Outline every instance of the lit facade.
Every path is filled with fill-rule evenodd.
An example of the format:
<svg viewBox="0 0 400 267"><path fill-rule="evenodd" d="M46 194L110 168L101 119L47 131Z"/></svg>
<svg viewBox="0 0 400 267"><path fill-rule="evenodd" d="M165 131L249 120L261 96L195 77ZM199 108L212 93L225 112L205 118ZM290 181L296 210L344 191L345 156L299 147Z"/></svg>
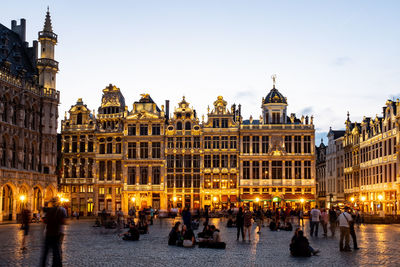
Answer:
<svg viewBox="0 0 400 267"><path fill-rule="evenodd" d="M39 32L38 37L40 44L40 55L38 59L38 42L33 40L33 46L29 47L25 39L26 33L26 20L21 18L20 26L13 20L10 29L0 24L0 220L15 220L23 207L28 207L35 213L41 210L45 202L57 194L57 121L58 115L59 93L56 89L56 74L58 70L58 62L54 60L54 52L57 41L57 35L53 32L49 11L47 13L43 30Z"/></svg>
<svg viewBox="0 0 400 267"><path fill-rule="evenodd" d="M160 109L149 95L145 94L129 109L119 88L111 85L104 89L101 105L96 116L79 100L69 111L69 116L62 121L63 158L64 172L61 180L63 192L70 201L71 211L79 210L84 215L96 214L104 209L112 214L121 207L125 213L131 207L141 208L151 206L156 209L183 208L181 207L223 209L239 203L252 206L261 204L265 206L309 206L315 197L314 125L311 118L304 117L297 119L294 114L286 115L286 99L274 88L263 102L261 121L242 120L240 106L233 105L229 108L227 102L220 95L213 103L213 107L207 109L207 118L199 119L194 109L184 97L169 115L169 100ZM88 170L83 172L78 170L71 172L74 163L92 167ZM79 151L81 146L80 140L93 143L83 152ZM70 145L68 140L77 140L76 149L66 150ZM282 96L279 101L275 96ZM274 197L280 200L273 202ZM254 204L256 199L261 200Z"/></svg>

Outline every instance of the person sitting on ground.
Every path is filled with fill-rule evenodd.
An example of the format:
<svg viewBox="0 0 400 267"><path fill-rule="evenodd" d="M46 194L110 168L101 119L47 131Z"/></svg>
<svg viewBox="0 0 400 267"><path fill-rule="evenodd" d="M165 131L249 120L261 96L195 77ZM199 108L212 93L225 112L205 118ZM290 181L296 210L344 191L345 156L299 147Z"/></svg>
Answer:
<svg viewBox="0 0 400 267"><path fill-rule="evenodd" d="M146 220L140 220L139 222L139 226L138 226L140 234L147 234L149 233L148 228L149 230L148 224Z"/></svg>
<svg viewBox="0 0 400 267"><path fill-rule="evenodd" d="M213 248L224 249L226 248L226 244L225 242L221 242L220 232L213 224L212 226L211 224L210 229L212 232L212 237L207 240L202 241L204 242L199 242L199 247L202 248Z"/></svg>
<svg viewBox="0 0 400 267"><path fill-rule="evenodd" d="M192 223L192 228L191 226L192 230L197 230L199 227L199 223L200 223L198 218L197 218L193 220Z"/></svg>
<svg viewBox="0 0 400 267"><path fill-rule="evenodd" d="M286 231L292 231L293 229L293 227L291 223L289 222L287 222L285 223L280 226L279 227L278 229Z"/></svg>
<svg viewBox="0 0 400 267"><path fill-rule="evenodd" d="M187 229L187 226L183 224L181 234L182 242L182 246L185 247L194 247L195 245L195 237L193 232L191 229Z"/></svg>
<svg viewBox="0 0 400 267"><path fill-rule="evenodd" d="M210 231L210 226L207 224L205 224L205 225L202 232L198 233L198 237L200 242L204 240L205 239L209 239L212 235L213 234L211 230Z"/></svg>
<svg viewBox="0 0 400 267"><path fill-rule="evenodd" d="M101 224L98 217L96 217L96 220L94 225L92 226L95 227L101 227Z"/></svg>
<svg viewBox="0 0 400 267"><path fill-rule="evenodd" d="M139 230L138 229L134 223L132 223L129 225L129 229L128 231L124 233L119 235L119 236L123 236L123 240L130 241L138 241L140 236Z"/></svg>
<svg viewBox="0 0 400 267"><path fill-rule="evenodd" d="M168 245L172 245L176 246L177 244L177 242L180 238L180 230L179 230L181 222L176 222L172 229L171 230L169 234L168 243Z"/></svg>
<svg viewBox="0 0 400 267"><path fill-rule="evenodd" d="M311 255L315 255L320 251L318 250L314 250L309 244L308 238L304 237L304 232L298 228L295 233L295 234L292 239L290 246L290 251L292 256L297 257L310 257Z"/></svg>
<svg viewBox="0 0 400 267"><path fill-rule="evenodd" d="M276 221L277 220L273 219L272 220L270 223L269 227L271 231L277 231L278 229L278 224L277 226Z"/></svg>
<svg viewBox="0 0 400 267"><path fill-rule="evenodd" d="M229 218L227 222L227 227L230 228L237 226L236 225L232 218Z"/></svg>

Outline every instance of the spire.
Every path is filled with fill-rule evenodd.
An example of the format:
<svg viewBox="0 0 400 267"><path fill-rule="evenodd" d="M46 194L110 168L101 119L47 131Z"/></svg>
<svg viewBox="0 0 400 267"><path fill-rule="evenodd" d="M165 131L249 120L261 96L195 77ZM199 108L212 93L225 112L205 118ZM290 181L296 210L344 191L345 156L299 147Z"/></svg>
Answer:
<svg viewBox="0 0 400 267"><path fill-rule="evenodd" d="M47 11L46 15L45 22L43 30L45 32L53 32L52 27L50 14L49 9L49 7L47 7Z"/></svg>

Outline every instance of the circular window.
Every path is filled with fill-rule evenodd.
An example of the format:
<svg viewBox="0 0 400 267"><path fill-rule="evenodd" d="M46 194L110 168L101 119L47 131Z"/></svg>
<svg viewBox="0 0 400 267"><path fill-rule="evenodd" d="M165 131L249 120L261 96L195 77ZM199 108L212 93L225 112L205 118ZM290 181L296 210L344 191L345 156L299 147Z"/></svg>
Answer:
<svg viewBox="0 0 400 267"><path fill-rule="evenodd" d="M174 129L173 126L168 126L167 130L168 129L170 131L172 131Z"/></svg>
<svg viewBox="0 0 400 267"><path fill-rule="evenodd" d="M200 128L200 127L196 125L195 127L194 125L194 130L199 130Z"/></svg>
<svg viewBox="0 0 400 267"><path fill-rule="evenodd" d="M108 137L107 140L109 142L113 141L112 140L112 137Z"/></svg>
<svg viewBox="0 0 400 267"><path fill-rule="evenodd" d="M104 142L106 140L104 138L100 138L99 141L100 142Z"/></svg>
<svg viewBox="0 0 400 267"><path fill-rule="evenodd" d="M117 142L120 142L121 140L120 136L119 138L118 136L116 139Z"/></svg>

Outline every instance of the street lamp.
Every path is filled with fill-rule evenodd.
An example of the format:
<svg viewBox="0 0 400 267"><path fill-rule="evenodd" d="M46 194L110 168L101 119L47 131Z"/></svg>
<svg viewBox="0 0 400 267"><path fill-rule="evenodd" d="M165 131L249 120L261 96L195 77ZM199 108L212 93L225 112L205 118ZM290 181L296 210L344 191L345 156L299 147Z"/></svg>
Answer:
<svg viewBox="0 0 400 267"><path fill-rule="evenodd" d="M258 202L260 201L259 197L256 197L255 202L259 203Z"/></svg>
<svg viewBox="0 0 400 267"><path fill-rule="evenodd" d="M133 202L135 202L136 198L134 197L132 197L131 200Z"/></svg>
<svg viewBox="0 0 400 267"><path fill-rule="evenodd" d="M25 202L26 196L25 195L21 195L19 198L21 202Z"/></svg>
<svg viewBox="0 0 400 267"><path fill-rule="evenodd" d="M362 212L364 212L364 209L366 197L364 196L361 197L362 205Z"/></svg>
<svg viewBox="0 0 400 267"><path fill-rule="evenodd" d="M380 202L380 210L383 210L382 203L383 196L382 195L378 195L378 198Z"/></svg>

